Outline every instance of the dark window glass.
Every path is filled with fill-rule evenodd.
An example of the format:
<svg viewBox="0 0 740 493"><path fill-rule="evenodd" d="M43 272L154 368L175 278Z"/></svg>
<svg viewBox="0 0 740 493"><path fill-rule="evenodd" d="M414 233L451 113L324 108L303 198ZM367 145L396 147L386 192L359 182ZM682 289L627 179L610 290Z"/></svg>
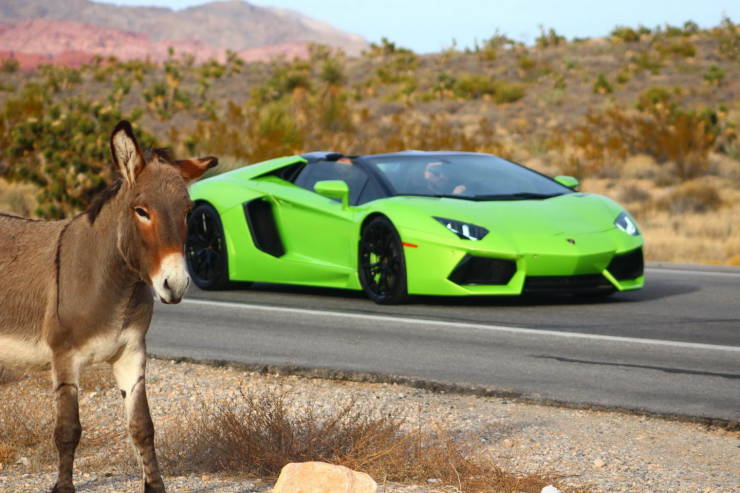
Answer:
<svg viewBox="0 0 740 493"><path fill-rule="evenodd" d="M445 195L478 200L495 200L499 199L548 197L572 192L572 190L530 169L494 156L482 154L432 154L430 155L398 156L389 156L365 159L369 164L383 174L398 195Z"/></svg>
<svg viewBox="0 0 740 493"><path fill-rule="evenodd" d="M355 164L336 161L318 161L307 164L297 177L294 183L300 187L313 192L315 184L320 181L327 180L342 180L347 184L350 192L349 200L351 205L357 203L358 198L368 180L366 173Z"/></svg>
<svg viewBox="0 0 740 493"><path fill-rule="evenodd" d="M382 197L386 196L386 194L375 180L368 180L367 183L361 192L356 202L350 201L351 205L358 205L363 204Z"/></svg>

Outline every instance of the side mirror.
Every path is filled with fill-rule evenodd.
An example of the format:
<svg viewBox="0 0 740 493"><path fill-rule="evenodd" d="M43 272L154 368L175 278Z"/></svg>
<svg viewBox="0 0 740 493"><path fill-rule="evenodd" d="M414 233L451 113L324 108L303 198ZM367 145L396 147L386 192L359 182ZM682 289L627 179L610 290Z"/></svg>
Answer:
<svg viewBox="0 0 740 493"><path fill-rule="evenodd" d="M315 183L314 190L318 194L331 199L338 199L342 204L343 209L349 207L349 189L347 184L341 180L323 180Z"/></svg>
<svg viewBox="0 0 740 493"><path fill-rule="evenodd" d="M554 178L555 181L571 189L576 190L580 186L580 182L577 178L570 176L561 175Z"/></svg>

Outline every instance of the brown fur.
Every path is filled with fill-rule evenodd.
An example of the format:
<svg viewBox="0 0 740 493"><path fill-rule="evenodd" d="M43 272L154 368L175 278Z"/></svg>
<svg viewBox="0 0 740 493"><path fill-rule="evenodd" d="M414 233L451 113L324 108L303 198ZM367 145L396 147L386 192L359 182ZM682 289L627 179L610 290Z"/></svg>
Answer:
<svg viewBox="0 0 740 493"><path fill-rule="evenodd" d="M124 398L130 434L142 460L145 486L148 491L164 492L153 444L154 429L150 417L145 387L145 337L152 315L154 290L164 302L178 303L189 280L181 260L185 235L185 216L191 205L185 184L216 162L210 158L188 160L187 169L161 151L153 151L145 157L140 151L128 122L120 122L111 136L111 149L120 177L86 212L72 219L47 222L0 214L0 270L4 278L0 286L0 364L8 366L51 366L57 406L54 440L59 453L59 474L53 492L73 492L72 466L81 431L78 413L79 372L84 364L95 361L109 361ZM146 211L146 218L137 213L137 209ZM162 266L167 258L169 262L165 273Z"/></svg>

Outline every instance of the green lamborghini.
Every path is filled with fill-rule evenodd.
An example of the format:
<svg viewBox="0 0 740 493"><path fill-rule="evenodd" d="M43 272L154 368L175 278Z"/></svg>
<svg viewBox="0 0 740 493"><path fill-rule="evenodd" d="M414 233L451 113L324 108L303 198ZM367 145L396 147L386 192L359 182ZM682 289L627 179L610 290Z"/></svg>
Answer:
<svg viewBox="0 0 740 493"><path fill-rule="evenodd" d="M201 289L219 289L251 282L279 283L363 290L376 303L400 303L410 295L506 295L564 293L594 297L643 287L643 240L636 222L622 207L604 196L576 192L578 180L564 176L551 178L523 166L491 155L475 153L406 151L388 154L353 156L325 152L278 158L244 167L196 183L189 191L195 205L189 216L186 256L192 279Z"/></svg>

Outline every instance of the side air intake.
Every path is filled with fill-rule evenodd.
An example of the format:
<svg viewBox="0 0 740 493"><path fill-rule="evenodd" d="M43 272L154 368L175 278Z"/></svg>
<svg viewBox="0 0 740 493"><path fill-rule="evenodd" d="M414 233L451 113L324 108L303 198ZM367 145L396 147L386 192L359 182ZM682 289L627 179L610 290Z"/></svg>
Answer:
<svg viewBox="0 0 740 493"><path fill-rule="evenodd" d="M263 198L259 198L243 204L244 213L247 221L253 242L258 249L275 257L281 257L285 252L277 227L272 209L271 203Z"/></svg>

